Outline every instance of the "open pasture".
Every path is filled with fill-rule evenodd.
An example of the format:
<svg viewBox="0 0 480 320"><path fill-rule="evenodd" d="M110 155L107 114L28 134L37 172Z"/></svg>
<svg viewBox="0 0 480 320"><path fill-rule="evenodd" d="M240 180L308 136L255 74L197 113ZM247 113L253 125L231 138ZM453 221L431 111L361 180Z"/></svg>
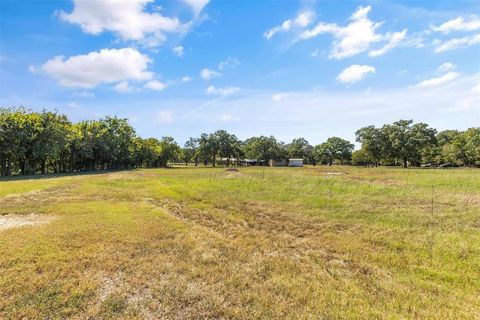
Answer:
<svg viewBox="0 0 480 320"><path fill-rule="evenodd" d="M232 171L221 168L180 168L137 170L90 174L7 179L0 182L0 318L5 319L131 319L280 318L295 319L396 318L467 319L480 318L480 169L422 170L418 169L333 167L320 166L299 168L275 168L247 167Z"/></svg>

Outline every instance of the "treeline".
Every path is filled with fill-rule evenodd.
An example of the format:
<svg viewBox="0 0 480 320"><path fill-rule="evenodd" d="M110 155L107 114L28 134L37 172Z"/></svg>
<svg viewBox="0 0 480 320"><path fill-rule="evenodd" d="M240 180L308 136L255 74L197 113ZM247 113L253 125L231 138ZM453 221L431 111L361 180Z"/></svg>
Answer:
<svg viewBox="0 0 480 320"><path fill-rule="evenodd" d="M387 124L380 128L369 126L359 129L356 133L356 139L361 145L361 149L353 153L352 162L356 165L402 165L405 169L408 165L415 166L480 166L480 127L469 129L465 131L453 130L446 130L440 132L424 123L415 123L411 120L401 120L391 124Z"/></svg>
<svg viewBox="0 0 480 320"><path fill-rule="evenodd" d="M215 165L219 163L227 165L236 164L250 164L267 165L270 159L279 161L291 158L302 158L306 164L347 164L377 166L381 165L426 166L446 165L451 166L478 166L480 162L480 128L472 128L465 131L449 130L438 132L424 123L414 123L410 120L402 120L377 128L369 126L356 131L356 140L361 144L361 148L355 152L353 143L338 137L332 137L323 143L313 146L304 138L293 139L289 144L279 141L273 136L253 137L241 142L235 135L223 130L189 139L182 148L170 137L144 139L137 136L134 129L127 120L109 116L99 120L72 123L65 115L49 111L35 112L22 108L0 108L0 163L2 176L86 171L91 170L112 170L145 167L163 167L171 163Z"/></svg>
<svg viewBox="0 0 480 320"><path fill-rule="evenodd" d="M168 162L175 159L180 152L180 148L172 137L165 137L159 140L154 138L143 139L135 135L135 131L126 119L120 119L116 117L106 117L100 120L71 123L67 117L56 112L43 111L39 112L32 112L23 108L0 108L0 154L1 176L9 176L15 174L23 174L75 172L90 170L108 170L125 169L139 167L155 167L166 166Z"/></svg>

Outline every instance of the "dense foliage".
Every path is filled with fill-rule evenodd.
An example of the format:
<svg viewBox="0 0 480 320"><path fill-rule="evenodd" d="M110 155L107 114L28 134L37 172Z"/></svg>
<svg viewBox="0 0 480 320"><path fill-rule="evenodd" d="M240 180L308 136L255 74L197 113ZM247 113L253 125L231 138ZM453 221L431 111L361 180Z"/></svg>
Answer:
<svg viewBox="0 0 480 320"><path fill-rule="evenodd" d="M427 166L441 165L446 166L480 166L480 128L471 128L465 131L449 130L438 132L424 123L415 123L411 120L402 120L377 128L371 125L360 129L356 132L356 140L362 147L355 152L353 143L338 137L330 137L323 143L312 147L305 138L296 138L287 144L277 140L274 136L265 136L253 137L243 141L224 130L218 130L211 134L204 133L198 138L190 138L181 149L172 137L154 138L139 138L127 120L109 116L99 120L71 123L65 115L49 111L33 112L23 108L0 108L0 157L1 175L72 172L87 170L110 170L143 167L163 167L172 162L212 164L214 166L219 162L225 165L247 163L245 158L249 159L248 163L267 164L269 160L282 160L290 158L303 158L306 164L348 164L376 166L380 165Z"/></svg>
<svg viewBox="0 0 480 320"><path fill-rule="evenodd" d="M379 128L370 126L359 129L356 133L357 142L361 143L361 149L354 152L352 158L354 164L365 165L395 165L402 164L405 168L409 165L416 166L432 166L436 165L451 166L480 166L480 128L471 128L465 131L449 130L438 132L424 123L415 123L411 120L401 120Z"/></svg>
<svg viewBox="0 0 480 320"><path fill-rule="evenodd" d="M166 166L168 162L177 158L180 153L180 148L171 137L165 137L160 140L153 138L143 139L136 136L135 131L128 123L127 119L120 119L116 117L107 117L94 121L84 121L77 123L71 123L66 116L53 112L46 111L38 112L31 112L22 108L15 109L0 109L0 159L2 176L8 176L18 173L24 175L29 174L55 172L75 172L83 170L116 169L124 169L138 167L153 167Z"/></svg>

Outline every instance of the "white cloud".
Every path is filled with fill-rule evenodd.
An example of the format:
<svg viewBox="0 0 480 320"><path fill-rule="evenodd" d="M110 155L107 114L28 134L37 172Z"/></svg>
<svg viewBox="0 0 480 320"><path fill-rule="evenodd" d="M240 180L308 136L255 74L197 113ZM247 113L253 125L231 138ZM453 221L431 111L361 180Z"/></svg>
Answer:
<svg viewBox="0 0 480 320"><path fill-rule="evenodd" d="M440 32L447 34L454 31L471 31L480 30L480 18L474 15L469 17L469 20L466 20L462 17L458 17L455 19L450 20L438 26L432 26L431 28L433 31Z"/></svg>
<svg viewBox="0 0 480 320"><path fill-rule="evenodd" d="M75 92L74 95L75 96L83 98L94 98L95 96L95 94L91 92L87 91L82 91L78 92Z"/></svg>
<svg viewBox="0 0 480 320"><path fill-rule="evenodd" d="M312 22L315 15L313 11L305 11L300 13L293 19L289 19L284 21L281 25L277 26L265 31L264 36L265 38L270 39L277 33L286 32L290 31L293 27L299 28L303 28L308 26Z"/></svg>
<svg viewBox="0 0 480 320"><path fill-rule="evenodd" d="M189 82L193 80L190 76L185 76L181 78L181 81L184 82Z"/></svg>
<svg viewBox="0 0 480 320"><path fill-rule="evenodd" d="M148 82L144 85L145 88L157 91L160 91L166 88L167 85L157 80L153 80Z"/></svg>
<svg viewBox="0 0 480 320"><path fill-rule="evenodd" d="M181 32L187 29L188 25L182 25L177 18L166 17L157 12L151 13L145 11L147 5L155 0L130 0L126 1L110 0L74 0L74 7L72 12L68 13L61 11L59 15L61 19L70 23L79 25L84 32L97 35L105 31L110 31L116 34L124 40L134 40L136 41L145 40L144 43L150 46L156 46L164 42L166 38L165 33L174 32Z"/></svg>
<svg viewBox="0 0 480 320"><path fill-rule="evenodd" d="M332 48L329 57L331 58L340 59L353 56L363 52L369 50L372 44L379 42L387 42L383 48L370 51L370 56L379 56L389 51L395 47L405 38L407 30L405 28L402 32L397 32L382 34L377 33L377 29L383 24L371 21L368 17L368 13L372 10L370 5L365 7L359 7L350 17L351 22L347 25L343 27L333 23L329 23L319 22L314 28L305 30L299 35L299 40L305 40L313 38L319 35L327 33L332 34L335 39L332 44Z"/></svg>
<svg viewBox="0 0 480 320"><path fill-rule="evenodd" d="M362 80L364 77L370 73L375 73L375 68L371 66L365 65L352 65L346 68L338 75L337 80L344 83L353 83Z"/></svg>
<svg viewBox="0 0 480 320"><path fill-rule="evenodd" d="M417 84L415 87L422 88L427 88L440 86L446 84L450 82L459 76L459 73L455 72L450 72L442 76L433 78L426 80L423 81Z"/></svg>
<svg viewBox="0 0 480 320"><path fill-rule="evenodd" d="M479 83L475 85L472 89L472 91L480 95L480 83Z"/></svg>
<svg viewBox="0 0 480 320"><path fill-rule="evenodd" d="M273 95L272 96L272 101L275 102L280 102L284 100L287 96L287 94L283 93L277 93Z"/></svg>
<svg viewBox="0 0 480 320"><path fill-rule="evenodd" d="M183 0L185 3L191 7L195 15L198 16L199 14L203 9L209 2L209 0Z"/></svg>
<svg viewBox="0 0 480 320"><path fill-rule="evenodd" d="M177 46L172 49L172 52L179 57L182 57L184 54L184 50L183 46Z"/></svg>
<svg viewBox="0 0 480 320"><path fill-rule="evenodd" d="M334 24L319 22L315 27L309 30L307 30L303 31L300 35L300 39L306 40L309 39L313 38L321 34L326 33L331 33L336 34L338 33L343 29L335 24Z"/></svg>
<svg viewBox="0 0 480 320"><path fill-rule="evenodd" d="M369 51L369 56L373 57L380 56L386 53L396 47L405 39L407 31L407 29L404 29L404 30L400 32L388 33L385 35L385 39L388 39L388 43L383 47L380 49L373 50Z"/></svg>
<svg viewBox="0 0 480 320"><path fill-rule="evenodd" d="M150 60L148 56L142 54L136 50L131 48L124 48L122 49L103 49L98 52L91 52L85 55L72 56L66 59L64 56L58 56L48 61L42 65L42 70L57 80L62 85L68 87L92 88L101 83L110 83L128 80L135 80L142 81L152 79L153 73L147 70Z"/></svg>
<svg viewBox="0 0 480 320"><path fill-rule="evenodd" d="M213 86L209 86L206 91L207 94L212 95L216 95L225 97L236 93L240 91L240 88L236 87L230 87L218 88Z"/></svg>
<svg viewBox="0 0 480 320"><path fill-rule="evenodd" d="M238 121L241 119L238 117L236 117L230 114L224 114L220 116L220 120L223 122L233 122Z"/></svg>
<svg viewBox="0 0 480 320"><path fill-rule="evenodd" d="M212 78L221 76L221 74L213 70L206 68L205 68L201 70L200 75L203 79L208 80Z"/></svg>
<svg viewBox="0 0 480 320"><path fill-rule="evenodd" d="M174 122L174 118L172 112L168 111L160 111L156 113L155 118L156 122L162 124L170 124Z"/></svg>
<svg viewBox="0 0 480 320"><path fill-rule="evenodd" d="M446 62L439 66L437 70L441 72L445 72L453 70L456 68L456 65L453 64L449 62Z"/></svg>
<svg viewBox="0 0 480 320"><path fill-rule="evenodd" d="M134 92L134 88L131 87L128 81L123 81L119 83L114 87L114 90L120 93L130 93Z"/></svg>
<svg viewBox="0 0 480 320"><path fill-rule="evenodd" d="M231 68L235 69L236 67L240 65L240 61L236 58L232 57L230 57L223 61L218 64L218 69L221 70L222 70L228 67Z"/></svg>
<svg viewBox="0 0 480 320"><path fill-rule="evenodd" d="M460 38L454 38L443 42L441 41L436 41L435 43L436 45L435 52L438 53L459 48L466 47L480 43L480 33L475 35L467 36Z"/></svg>

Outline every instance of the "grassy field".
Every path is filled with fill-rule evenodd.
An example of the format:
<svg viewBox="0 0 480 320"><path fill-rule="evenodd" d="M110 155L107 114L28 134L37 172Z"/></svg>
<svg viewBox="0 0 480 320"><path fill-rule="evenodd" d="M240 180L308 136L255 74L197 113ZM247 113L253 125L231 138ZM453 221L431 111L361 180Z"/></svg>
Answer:
<svg viewBox="0 0 480 320"><path fill-rule="evenodd" d="M428 170L336 167L270 168L250 167L231 172L223 168L172 168L0 181L0 215L23 217L42 223L0 229L0 319L159 319L241 318L246 319L307 319L384 318L480 319L480 169Z"/></svg>

